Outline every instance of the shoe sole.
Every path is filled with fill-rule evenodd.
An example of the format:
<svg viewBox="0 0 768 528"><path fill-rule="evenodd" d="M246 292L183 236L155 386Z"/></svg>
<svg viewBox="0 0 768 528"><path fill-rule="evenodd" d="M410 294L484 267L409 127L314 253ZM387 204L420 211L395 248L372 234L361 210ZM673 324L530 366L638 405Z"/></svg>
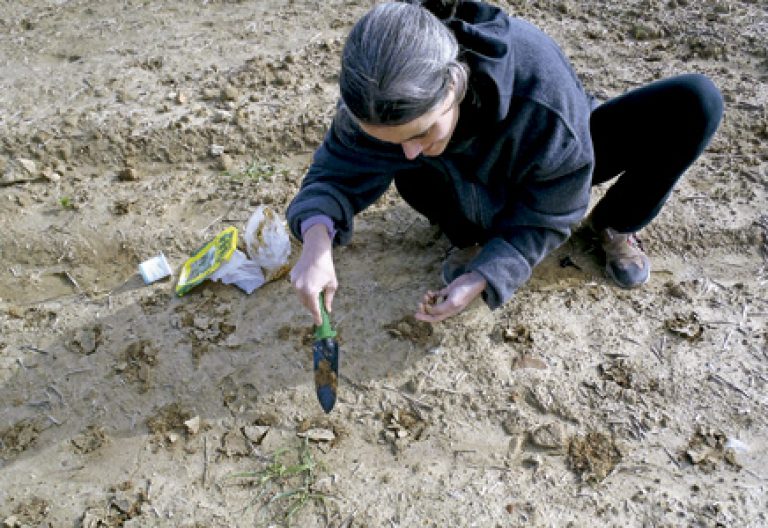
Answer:
<svg viewBox="0 0 768 528"><path fill-rule="evenodd" d="M647 275L643 281L636 284L630 285L626 285L620 282L612 271L609 265L604 268L605 273L613 282L615 284L623 289L629 290L638 288L648 283L650 279L651 271L649 264L649 269Z"/></svg>

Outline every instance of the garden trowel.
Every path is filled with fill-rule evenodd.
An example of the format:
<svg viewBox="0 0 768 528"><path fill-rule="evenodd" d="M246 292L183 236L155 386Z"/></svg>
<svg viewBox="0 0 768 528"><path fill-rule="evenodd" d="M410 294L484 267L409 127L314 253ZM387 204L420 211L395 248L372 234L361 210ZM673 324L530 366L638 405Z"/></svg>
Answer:
<svg viewBox="0 0 768 528"><path fill-rule="evenodd" d="M313 358L316 393L321 406L325 413L329 413L335 405L337 393L339 352L338 344L335 338L337 334L331 326L328 314L325 307L324 298L324 293L321 292L319 298L320 309L322 318L322 324L315 327L314 333Z"/></svg>

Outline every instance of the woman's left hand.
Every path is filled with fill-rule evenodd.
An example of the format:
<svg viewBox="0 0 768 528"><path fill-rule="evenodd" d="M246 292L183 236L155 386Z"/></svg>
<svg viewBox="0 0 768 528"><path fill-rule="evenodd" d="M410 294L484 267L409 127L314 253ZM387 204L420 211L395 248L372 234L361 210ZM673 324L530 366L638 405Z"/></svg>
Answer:
<svg viewBox="0 0 768 528"><path fill-rule="evenodd" d="M473 270L458 277L446 287L436 292L428 291L424 296L415 315L416 319L427 322L436 323L461 312L476 298L480 295L487 285L485 278Z"/></svg>

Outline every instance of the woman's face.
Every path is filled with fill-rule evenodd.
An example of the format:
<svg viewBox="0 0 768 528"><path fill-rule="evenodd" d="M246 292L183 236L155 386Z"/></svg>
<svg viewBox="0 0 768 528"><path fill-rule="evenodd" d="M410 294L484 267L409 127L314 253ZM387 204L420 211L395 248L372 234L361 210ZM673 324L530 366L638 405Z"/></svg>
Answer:
<svg viewBox="0 0 768 528"><path fill-rule="evenodd" d="M411 121L398 125L372 125L360 123L362 130L369 135L381 141L401 145L406 158L411 160L420 155L429 156L437 156L443 153L455 129L459 113L459 105L455 102L455 91L451 90L443 101L437 104L434 109Z"/></svg>

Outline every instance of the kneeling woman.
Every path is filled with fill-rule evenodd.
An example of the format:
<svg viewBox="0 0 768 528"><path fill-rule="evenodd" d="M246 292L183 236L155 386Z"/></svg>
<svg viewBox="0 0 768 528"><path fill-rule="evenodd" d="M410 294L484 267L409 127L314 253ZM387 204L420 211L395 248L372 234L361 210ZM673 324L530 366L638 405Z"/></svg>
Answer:
<svg viewBox="0 0 768 528"><path fill-rule="evenodd" d="M318 293L324 291L328 311L338 285L331 248L351 240L354 216L377 200L393 182L404 200L442 230L457 249L443 264L444 289L426 292L415 317L433 323L459 313L481 294L491 308L501 307L530 276L535 265L566 240L587 211L591 186L617 178L587 219L604 249L606 272L621 287L633 289L649 279L650 263L633 235L656 217L681 175L707 146L722 116L722 97L711 81L702 75L688 74L657 81L600 104L587 94L557 43L534 26L486 3L473 1L428 0L423 2L388 2L374 7L355 24L344 46L340 78L341 99L331 127L286 214L292 231L304 243L301 255L290 276L303 304L320 324Z"/></svg>

